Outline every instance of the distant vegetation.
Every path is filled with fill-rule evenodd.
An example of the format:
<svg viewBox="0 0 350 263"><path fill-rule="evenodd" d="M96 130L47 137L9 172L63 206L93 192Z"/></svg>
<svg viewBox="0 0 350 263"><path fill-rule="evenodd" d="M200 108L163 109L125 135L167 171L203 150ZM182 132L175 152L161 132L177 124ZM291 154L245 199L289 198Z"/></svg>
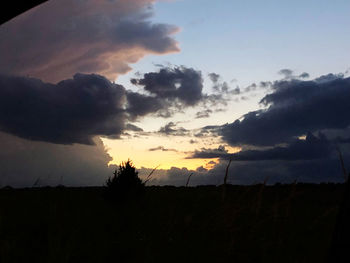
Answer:
<svg viewBox="0 0 350 263"><path fill-rule="evenodd" d="M133 165L131 160L127 160L127 161L120 164L118 170L115 170L113 176L108 178L106 183L107 197L116 200L133 199L139 197L144 191L145 186L143 181L138 177L138 173Z"/></svg>

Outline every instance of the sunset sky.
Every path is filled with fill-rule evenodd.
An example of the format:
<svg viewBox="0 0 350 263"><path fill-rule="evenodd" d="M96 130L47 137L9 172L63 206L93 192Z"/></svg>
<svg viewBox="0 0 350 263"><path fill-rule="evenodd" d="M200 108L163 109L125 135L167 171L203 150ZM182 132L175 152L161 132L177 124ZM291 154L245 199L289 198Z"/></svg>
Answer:
<svg viewBox="0 0 350 263"><path fill-rule="evenodd" d="M341 150L346 164L350 169L350 2L345 0L323 1L281 1L183 0L163 1L141 0L51 0L23 14L0 26L0 185L30 186L39 179L40 185L102 185L116 165L130 157L143 178L154 168L158 167L149 184L184 185L188 175L193 173L192 184L221 184L227 163L231 159L229 183L248 184L261 182L268 178L269 183L298 181L311 182L343 181L342 173L336 147Z"/></svg>

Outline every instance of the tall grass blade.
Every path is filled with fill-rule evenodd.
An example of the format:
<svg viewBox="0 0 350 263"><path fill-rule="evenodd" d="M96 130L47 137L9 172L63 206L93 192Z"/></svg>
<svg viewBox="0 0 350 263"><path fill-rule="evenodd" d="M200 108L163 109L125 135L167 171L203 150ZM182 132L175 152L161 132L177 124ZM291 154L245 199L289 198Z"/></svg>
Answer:
<svg viewBox="0 0 350 263"><path fill-rule="evenodd" d="M160 165L159 165L155 167L146 178L146 180L144 181L144 185L145 184L150 180L152 175L155 171Z"/></svg>
<svg viewBox="0 0 350 263"><path fill-rule="evenodd" d="M227 183L228 173L230 165L232 161L231 157L229 161L229 162L226 168L224 180L224 185L228 184Z"/></svg>
<svg viewBox="0 0 350 263"><path fill-rule="evenodd" d="M32 187L34 187L38 186L40 181L40 177L38 177L34 183Z"/></svg>
<svg viewBox="0 0 350 263"><path fill-rule="evenodd" d="M224 180L223 191L222 195L222 199L225 200L226 196L226 187L228 175L229 168L232 161L231 157L226 168Z"/></svg>
<svg viewBox="0 0 350 263"><path fill-rule="evenodd" d="M336 147L339 157L341 164L344 177L345 183L348 180L347 171L345 167L345 166L342 153L339 147L337 145Z"/></svg>
<svg viewBox="0 0 350 263"><path fill-rule="evenodd" d="M194 173L191 173L188 178L186 184L186 186L187 188L190 181L190 179L193 174Z"/></svg>

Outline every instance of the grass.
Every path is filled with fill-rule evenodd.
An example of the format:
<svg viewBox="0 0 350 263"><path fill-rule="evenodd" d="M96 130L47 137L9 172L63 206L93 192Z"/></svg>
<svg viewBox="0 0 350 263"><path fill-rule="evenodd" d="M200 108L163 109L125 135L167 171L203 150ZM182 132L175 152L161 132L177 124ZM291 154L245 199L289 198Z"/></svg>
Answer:
<svg viewBox="0 0 350 263"><path fill-rule="evenodd" d="M227 165L225 172L224 180L223 185L223 187L222 198L224 202L226 198L226 190L227 192L226 187L227 183L228 175L229 168L232 161L232 159L230 159Z"/></svg>
<svg viewBox="0 0 350 263"><path fill-rule="evenodd" d="M186 187L188 187L190 180L190 179L193 174L192 172L188 177L186 184Z"/></svg>
<svg viewBox="0 0 350 263"><path fill-rule="evenodd" d="M226 185L226 200L222 202L222 188L213 186L189 187L163 187L147 186L143 200L118 204L112 204L104 199L103 188L47 188L0 190L0 262L24 262L30 260L36 262L265 262L324 262L329 248L339 203L345 186L341 184L329 184L313 185L296 183L292 185L264 185L240 186ZM259 209L255 208L259 199Z"/></svg>
<svg viewBox="0 0 350 263"><path fill-rule="evenodd" d="M344 178L344 182L346 182L348 179L348 174L346 169L345 166L342 153L339 147L337 145L336 149L338 153L339 158L340 160L343 173Z"/></svg>
<svg viewBox="0 0 350 263"><path fill-rule="evenodd" d="M146 178L144 182L145 185L149 180L150 180L152 175L155 171L160 165L157 166L153 169L152 170Z"/></svg>

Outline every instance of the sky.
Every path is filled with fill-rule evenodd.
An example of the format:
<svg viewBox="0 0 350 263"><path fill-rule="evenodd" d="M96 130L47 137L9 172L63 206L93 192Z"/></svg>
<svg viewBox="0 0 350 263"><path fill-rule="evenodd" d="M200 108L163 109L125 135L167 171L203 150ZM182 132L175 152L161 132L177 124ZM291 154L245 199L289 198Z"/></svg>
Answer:
<svg viewBox="0 0 350 263"><path fill-rule="evenodd" d="M24 186L41 185L102 185L118 164L130 157L143 179L157 166L149 184L184 185L190 173L192 185L222 183L226 167L231 159L229 183L248 184L263 182L268 178L268 183L300 181L314 183L344 180L338 154L338 148L349 168L350 156L349 115L350 85L350 1L232 1L180 0L164 1L142 0L83 0L51 0L23 14L0 26L0 142L0 185Z"/></svg>

